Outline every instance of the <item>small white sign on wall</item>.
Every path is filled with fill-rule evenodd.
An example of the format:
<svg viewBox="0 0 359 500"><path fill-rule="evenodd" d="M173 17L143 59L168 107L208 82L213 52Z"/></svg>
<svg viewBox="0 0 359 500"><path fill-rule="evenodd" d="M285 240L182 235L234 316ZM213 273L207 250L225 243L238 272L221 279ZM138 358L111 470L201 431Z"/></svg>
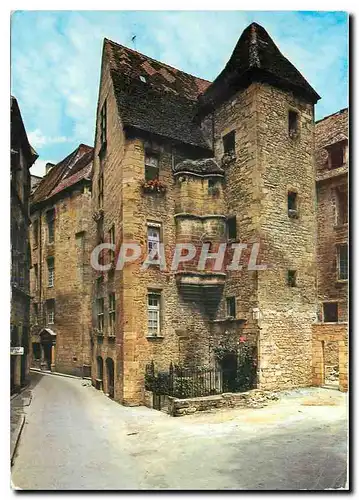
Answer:
<svg viewBox="0 0 359 500"><path fill-rule="evenodd" d="M10 347L10 354L13 355L23 355L24 353L24 347L20 346L21 347Z"/></svg>

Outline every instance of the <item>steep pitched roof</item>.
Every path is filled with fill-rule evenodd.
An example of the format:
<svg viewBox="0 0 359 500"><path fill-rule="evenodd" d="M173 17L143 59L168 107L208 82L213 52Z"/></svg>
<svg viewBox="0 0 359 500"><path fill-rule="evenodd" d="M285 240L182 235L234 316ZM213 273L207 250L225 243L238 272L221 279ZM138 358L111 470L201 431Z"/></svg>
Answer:
<svg viewBox="0 0 359 500"><path fill-rule="evenodd" d="M124 125L160 135L182 142L208 149L200 128L194 121L198 96L210 85L208 81L195 77L107 39L104 40L104 56L108 59L119 112Z"/></svg>
<svg viewBox="0 0 359 500"><path fill-rule="evenodd" d="M38 157L37 153L34 149L29 142L19 106L17 99L13 96L11 96L11 152L16 154L16 145L20 139L24 148L24 153L28 159L28 167L29 169Z"/></svg>
<svg viewBox="0 0 359 500"><path fill-rule="evenodd" d="M31 205L34 206L49 199L56 194L78 182L83 179L90 178L92 170L93 148L83 144L81 144L63 160L53 167L42 179L33 193L31 200Z"/></svg>
<svg viewBox="0 0 359 500"><path fill-rule="evenodd" d="M215 104L217 100L228 97L228 93L233 93L241 86L245 87L254 81L265 81L275 86L288 89L305 96L312 102L316 102L321 98L296 68L280 51L265 29L256 23L252 23L242 33L230 58L222 72L199 100L204 108Z"/></svg>
<svg viewBox="0 0 359 500"><path fill-rule="evenodd" d="M173 172L175 175L181 173L192 173L199 176L216 175L224 176L224 170L217 162L214 158L204 158L206 159L190 160L185 160L174 165Z"/></svg>

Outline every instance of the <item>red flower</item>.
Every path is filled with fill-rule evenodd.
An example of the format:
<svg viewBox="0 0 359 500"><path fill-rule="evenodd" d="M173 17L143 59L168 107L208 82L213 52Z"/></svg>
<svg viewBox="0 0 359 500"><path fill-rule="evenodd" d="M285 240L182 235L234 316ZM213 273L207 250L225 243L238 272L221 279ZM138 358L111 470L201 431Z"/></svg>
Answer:
<svg viewBox="0 0 359 500"><path fill-rule="evenodd" d="M241 336L239 339L239 342L242 343L246 341L246 337L245 336Z"/></svg>

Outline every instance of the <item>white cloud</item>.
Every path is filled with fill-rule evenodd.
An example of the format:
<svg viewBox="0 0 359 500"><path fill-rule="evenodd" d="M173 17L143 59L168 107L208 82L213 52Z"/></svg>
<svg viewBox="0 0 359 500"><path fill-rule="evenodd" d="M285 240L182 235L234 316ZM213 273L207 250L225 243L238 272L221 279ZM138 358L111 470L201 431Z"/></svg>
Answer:
<svg viewBox="0 0 359 500"><path fill-rule="evenodd" d="M42 133L40 129L36 129L33 131L28 133L28 138L31 145L36 149L46 145L60 143L70 142L72 139L62 136L52 137L46 136Z"/></svg>
<svg viewBox="0 0 359 500"><path fill-rule="evenodd" d="M32 167L31 166L30 173L33 175L39 176L43 177L45 175L46 171L46 165L47 163L51 163L56 164L56 162L51 160L45 160L37 159Z"/></svg>

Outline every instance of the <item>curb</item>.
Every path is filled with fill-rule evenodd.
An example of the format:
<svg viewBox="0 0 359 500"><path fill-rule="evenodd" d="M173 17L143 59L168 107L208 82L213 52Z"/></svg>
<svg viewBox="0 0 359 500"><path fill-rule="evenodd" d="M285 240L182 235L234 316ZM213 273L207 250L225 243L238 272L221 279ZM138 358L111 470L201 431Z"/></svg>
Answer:
<svg viewBox="0 0 359 500"><path fill-rule="evenodd" d="M17 397L23 392L27 389L31 388L30 387L30 381L26 386L22 387L19 392L15 393L14 394L10 396L10 401L11 401Z"/></svg>
<svg viewBox="0 0 359 500"><path fill-rule="evenodd" d="M52 375L64 377L77 379L80 380L91 380L91 378L89 377L81 377L68 374L66 374L58 372L52 372L44 371L40 369L36 368L30 368L30 371L36 373L40 373L44 375Z"/></svg>
<svg viewBox="0 0 359 500"><path fill-rule="evenodd" d="M14 462L14 458L18 445L23 428L26 420L25 415L22 415L20 424L18 426L14 434L16 434L15 442L11 451L11 466L12 466Z"/></svg>

